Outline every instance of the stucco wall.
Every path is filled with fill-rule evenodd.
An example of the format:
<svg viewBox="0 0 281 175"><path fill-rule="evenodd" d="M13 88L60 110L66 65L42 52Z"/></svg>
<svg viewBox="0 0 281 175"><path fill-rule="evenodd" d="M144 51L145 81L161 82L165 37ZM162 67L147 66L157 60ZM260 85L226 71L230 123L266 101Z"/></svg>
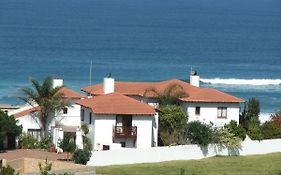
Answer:
<svg viewBox="0 0 281 175"><path fill-rule="evenodd" d="M27 133L28 129L40 129L39 121L34 115L32 118L32 115L26 115L26 116L18 118L17 119L19 125L22 125L23 128L22 129L23 132Z"/></svg>
<svg viewBox="0 0 281 175"><path fill-rule="evenodd" d="M185 145L166 147L157 147L149 148L131 149L127 148L127 149L114 150L104 151L98 151L92 152L92 156L88 164L94 166L102 166L122 164L148 163L167 161L176 160L185 160L200 159L220 155L247 155L264 154L276 152L281 152L281 139L271 139L273 140L253 141L246 141L242 142L242 148L239 150L233 150L225 148L221 148L216 145L210 145L207 147L201 147L197 145Z"/></svg>
<svg viewBox="0 0 281 175"><path fill-rule="evenodd" d="M152 145L152 126L153 116L133 116L132 126L137 126L137 136L136 147L139 148L151 147Z"/></svg>
<svg viewBox="0 0 281 175"><path fill-rule="evenodd" d="M211 122L216 126L222 126L227 123L228 123L232 120L238 121L236 122L239 123L239 113L240 107L238 103L182 103L182 107L184 111L188 113L188 121L194 121L198 120L205 123L209 124ZM227 118L219 118L217 117L217 113L218 107L227 107ZM195 113L195 109L197 106L200 107L200 115L196 115Z"/></svg>

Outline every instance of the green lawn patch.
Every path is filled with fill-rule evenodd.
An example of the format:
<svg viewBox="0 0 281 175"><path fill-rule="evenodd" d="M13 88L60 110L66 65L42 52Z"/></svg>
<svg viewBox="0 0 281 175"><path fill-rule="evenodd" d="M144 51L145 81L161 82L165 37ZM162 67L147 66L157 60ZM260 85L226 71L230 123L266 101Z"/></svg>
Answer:
<svg viewBox="0 0 281 175"><path fill-rule="evenodd" d="M101 167L97 167L97 174L123 175L182 175L181 172L185 175L281 175L281 152L272 154L249 156L213 157L200 160L176 161L163 162L159 163L149 163L141 164L110 166Z"/></svg>

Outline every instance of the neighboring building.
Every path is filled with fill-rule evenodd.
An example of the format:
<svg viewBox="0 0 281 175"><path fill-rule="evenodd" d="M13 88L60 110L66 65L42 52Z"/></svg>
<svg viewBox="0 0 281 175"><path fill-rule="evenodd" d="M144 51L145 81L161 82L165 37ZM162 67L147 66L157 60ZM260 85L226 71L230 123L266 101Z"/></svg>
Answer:
<svg viewBox="0 0 281 175"><path fill-rule="evenodd" d="M66 87L62 87L59 92L63 94L65 99L71 104L63 109L63 110L56 114L52 121L50 121L49 128L50 133L53 139L53 142L57 148L59 140L63 139L63 135L66 133L72 134L77 146L82 149L83 145L82 140L81 123L80 116L81 106L76 104L75 101L85 98L85 96L74 91ZM18 109L12 111L8 113L10 116L14 116L23 127L23 132L31 134L36 139L40 140L40 123L37 117L36 118L36 114L41 108L36 104L31 105L29 104L25 104ZM54 87L61 86L63 85L63 80L59 79L54 79Z"/></svg>
<svg viewBox="0 0 281 175"><path fill-rule="evenodd" d="M10 112L11 111L15 110L19 108L19 106L12 105L8 104L0 104L0 110L1 110L6 113Z"/></svg>
<svg viewBox="0 0 281 175"><path fill-rule="evenodd" d="M183 110L187 113L189 117L188 122L198 120L209 124L210 122L217 126L222 126L232 120L239 122L240 107L240 103L244 103L244 100L223 92L219 91L215 89L207 88L199 88L200 81L200 77L194 73L190 77L191 84L185 82L180 80L175 79L159 82L114 82L113 78L109 81L104 83L111 84L108 86L101 84L99 84L82 88L82 92L83 91L94 96L99 96L104 94L105 87L109 87L114 89L114 91L132 98L137 100L141 102L147 103L153 106L157 106L158 104L155 96L146 96L144 95L147 89L153 88L160 92L164 92L165 89L171 85L177 84L183 87L184 91L186 92L187 96L179 99L181 105Z"/></svg>
<svg viewBox="0 0 281 175"><path fill-rule="evenodd" d="M81 120L89 125L89 137L91 140L95 150L100 150L117 149L122 147L131 148L141 148L157 146L158 128L158 115L154 108L147 104L121 94L114 92L114 80L111 78L105 78L104 81L105 86L101 95L78 101L77 104L81 104Z"/></svg>

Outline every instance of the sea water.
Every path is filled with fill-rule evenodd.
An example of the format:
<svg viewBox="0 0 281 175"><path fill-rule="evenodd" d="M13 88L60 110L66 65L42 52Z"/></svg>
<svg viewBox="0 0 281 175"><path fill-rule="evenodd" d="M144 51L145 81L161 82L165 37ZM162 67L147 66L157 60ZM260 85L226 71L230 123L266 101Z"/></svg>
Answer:
<svg viewBox="0 0 281 175"><path fill-rule="evenodd" d="M11 98L17 92L17 88L29 85L28 78L32 77L40 80L49 75L63 78L67 86L78 91L83 87L89 85L89 65L92 59L93 63L92 83L100 83L104 77L111 73L113 77L120 81L159 81L174 78L188 80L190 68L196 69L201 77L201 86L215 88L245 99L256 97L261 101L261 111L263 115L274 112L281 108L281 0L255 0L251 1L239 0L84 0L0 0L0 103L17 103L17 99Z"/></svg>

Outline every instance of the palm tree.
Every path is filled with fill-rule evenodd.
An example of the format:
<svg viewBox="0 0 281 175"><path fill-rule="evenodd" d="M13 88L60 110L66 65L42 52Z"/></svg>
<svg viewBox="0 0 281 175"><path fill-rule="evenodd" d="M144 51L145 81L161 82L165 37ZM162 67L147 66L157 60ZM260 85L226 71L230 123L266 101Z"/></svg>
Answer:
<svg viewBox="0 0 281 175"><path fill-rule="evenodd" d="M38 105L40 109L39 109L37 115L36 113L35 118L38 118L40 127L41 128L41 132L40 133L42 139L46 136L47 136L48 128L49 124L55 116L55 114L59 111L64 107L68 105L67 101L63 99L64 95L58 91L63 87L61 86L53 88L53 78L51 77L47 77L41 85L37 80L31 78L30 80L32 87L33 88L26 87L20 88L19 91L23 95L16 97L24 101L32 106Z"/></svg>
<svg viewBox="0 0 281 175"><path fill-rule="evenodd" d="M144 93L145 98L146 97L149 97L156 98L160 106L167 105L172 105L176 104L177 105L179 104L179 100L177 99L184 97L188 96L188 95L184 90L184 88L180 85L176 84L172 84L168 86L162 91L160 91L153 87L147 89Z"/></svg>

